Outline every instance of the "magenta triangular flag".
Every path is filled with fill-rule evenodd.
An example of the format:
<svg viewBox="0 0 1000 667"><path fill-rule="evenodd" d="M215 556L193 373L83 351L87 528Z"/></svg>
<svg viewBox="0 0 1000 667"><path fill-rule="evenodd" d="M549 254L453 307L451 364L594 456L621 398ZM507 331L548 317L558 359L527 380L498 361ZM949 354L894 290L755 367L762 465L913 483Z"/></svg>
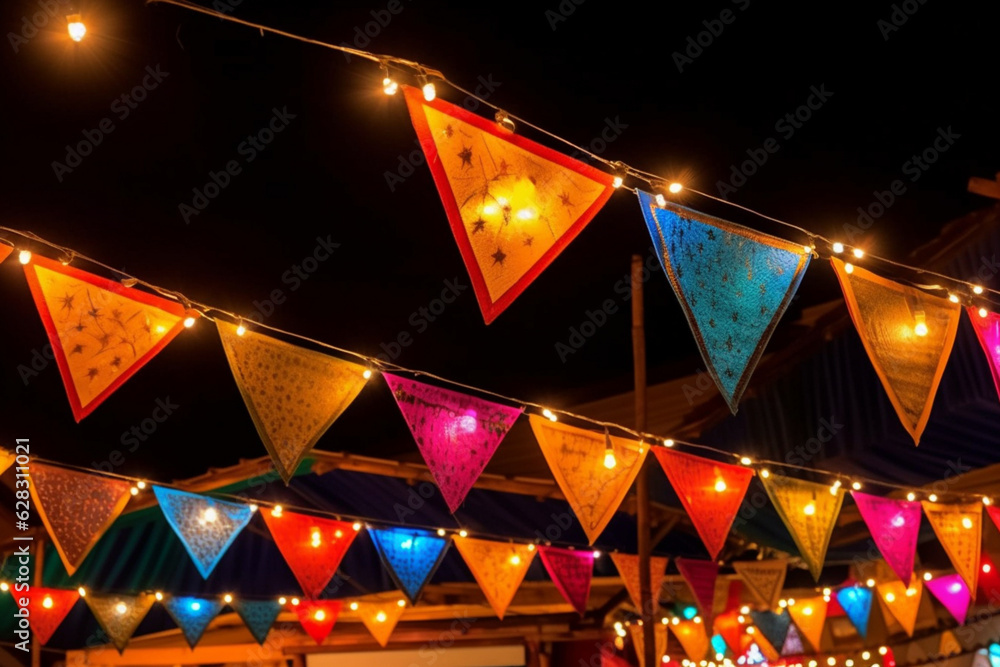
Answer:
<svg viewBox="0 0 1000 667"><path fill-rule="evenodd" d="M500 442L523 411L523 407L511 407L389 374L383 374L410 429L421 453L452 513L457 510L489 461Z"/></svg>
<svg viewBox="0 0 1000 667"><path fill-rule="evenodd" d="M718 572L718 564L713 561L679 558L675 560L678 568L694 594L699 608L706 619L706 627L710 627L715 593L715 585Z"/></svg>
<svg viewBox="0 0 1000 667"><path fill-rule="evenodd" d="M869 530L884 559L907 587L911 581L915 553L921 520L921 505L919 501L898 500L870 495L854 491L852 495Z"/></svg>
<svg viewBox="0 0 1000 667"><path fill-rule="evenodd" d="M970 592L961 575L957 574L952 574L935 578L926 582L926 586L931 592L948 610L960 625L964 624L971 599Z"/></svg>
<svg viewBox="0 0 1000 667"><path fill-rule="evenodd" d="M585 614L591 586L591 582L594 563L594 552L589 550L571 550L542 545L539 550L542 561L554 584L563 596L581 616Z"/></svg>

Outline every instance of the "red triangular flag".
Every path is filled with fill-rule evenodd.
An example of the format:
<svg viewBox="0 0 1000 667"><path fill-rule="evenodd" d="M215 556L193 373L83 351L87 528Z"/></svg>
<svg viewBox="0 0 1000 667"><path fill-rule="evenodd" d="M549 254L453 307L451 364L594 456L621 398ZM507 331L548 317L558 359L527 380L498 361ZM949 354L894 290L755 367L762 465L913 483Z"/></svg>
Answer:
<svg viewBox="0 0 1000 667"><path fill-rule="evenodd" d="M581 616L585 614L590 591L594 559L594 553L589 550L571 550L542 545L539 550L542 561L554 584L563 596Z"/></svg>
<svg viewBox="0 0 1000 667"><path fill-rule="evenodd" d="M274 540L301 587L305 596L314 599L319 597L327 584L336 572L344 555L358 533L351 523L284 511L276 514L274 510L265 510L261 512Z"/></svg>
<svg viewBox="0 0 1000 667"><path fill-rule="evenodd" d="M184 328L185 310L180 304L88 273L40 256L34 256L24 268L29 286L52 347L76 422L83 419L166 346Z"/></svg>
<svg viewBox="0 0 1000 667"><path fill-rule="evenodd" d="M340 600L302 600L294 609L304 630L315 640L317 644L322 644L331 631L340 613L342 604Z"/></svg>
<svg viewBox="0 0 1000 667"><path fill-rule="evenodd" d="M28 603L28 610L30 614L30 623L40 644L46 644L80 597L78 590L66 590L46 588L32 586Z"/></svg>
<svg viewBox="0 0 1000 667"><path fill-rule="evenodd" d="M0 264L10 255L14 248L5 244L0 244Z"/></svg>
<svg viewBox="0 0 1000 667"><path fill-rule="evenodd" d="M726 542L730 529L742 502L754 473L750 468L717 462L704 458L656 446L654 452L706 547L712 559L716 559Z"/></svg>
<svg viewBox="0 0 1000 667"><path fill-rule="evenodd" d="M693 592L699 608L706 619L706 623L711 623L715 593L715 585L718 572L718 566L717 562L682 558L677 558L676 564L681 574Z"/></svg>
<svg viewBox="0 0 1000 667"><path fill-rule="evenodd" d="M561 252L575 238L607 201L613 191L613 176L500 127L493 122L439 99L427 102L419 89L403 86L410 115L469 274L486 323L492 322Z"/></svg>
<svg viewBox="0 0 1000 667"><path fill-rule="evenodd" d="M740 615L737 609L714 617L714 624L715 632L722 636L725 642L736 655L742 653L742 640L744 636L742 624L739 620Z"/></svg>

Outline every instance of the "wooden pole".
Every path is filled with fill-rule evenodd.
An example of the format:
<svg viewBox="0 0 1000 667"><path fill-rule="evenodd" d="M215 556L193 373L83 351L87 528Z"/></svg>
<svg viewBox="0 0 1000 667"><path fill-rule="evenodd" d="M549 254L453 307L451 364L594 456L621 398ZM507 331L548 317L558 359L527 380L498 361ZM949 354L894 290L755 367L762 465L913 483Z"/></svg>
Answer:
<svg viewBox="0 0 1000 667"><path fill-rule="evenodd" d="M651 587L650 559L652 548L650 537L650 504L647 472L643 466L636 479L638 539L641 609L644 643L642 648L645 666L652 667L657 665L654 610L658 601L653 599ZM644 323L643 284L643 258L633 254L631 265L632 328L635 392L635 428L643 432L646 428L646 357Z"/></svg>

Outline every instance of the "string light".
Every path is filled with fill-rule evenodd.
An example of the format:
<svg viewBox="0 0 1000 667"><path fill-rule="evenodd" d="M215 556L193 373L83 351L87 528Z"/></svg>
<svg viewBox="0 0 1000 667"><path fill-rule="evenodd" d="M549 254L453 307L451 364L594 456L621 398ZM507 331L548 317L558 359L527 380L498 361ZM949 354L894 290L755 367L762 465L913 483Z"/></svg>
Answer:
<svg viewBox="0 0 1000 667"><path fill-rule="evenodd" d="M515 553L511 556L509 560L511 565L517 566L521 563L521 559L519 555Z"/></svg>
<svg viewBox="0 0 1000 667"><path fill-rule="evenodd" d="M86 589L82 586L78 588L78 594L82 597L86 597Z"/></svg>
<svg viewBox="0 0 1000 667"><path fill-rule="evenodd" d="M765 479L769 478L770 474L769 470L765 468L760 471L760 473L761 477Z"/></svg>
<svg viewBox="0 0 1000 667"><path fill-rule="evenodd" d="M43 600L42 605L44 608L52 608L54 603L53 602L52 598L50 596L46 596Z"/></svg>
<svg viewBox="0 0 1000 667"><path fill-rule="evenodd" d="M752 460L748 457L744 456L740 458L740 463L745 466L749 466L752 465Z"/></svg>
<svg viewBox="0 0 1000 667"><path fill-rule="evenodd" d="M683 185L678 182L671 182L667 190L672 194L676 194L680 193L683 189Z"/></svg>
<svg viewBox="0 0 1000 667"><path fill-rule="evenodd" d="M844 246L843 244L839 242L835 242L832 246L833 252L837 253L838 254L842 253L844 250Z"/></svg>
<svg viewBox="0 0 1000 667"><path fill-rule="evenodd" d="M425 100L429 102L434 100L436 96L436 88L434 83L428 80L426 76L422 77L423 82L422 89L423 94Z"/></svg>
<svg viewBox="0 0 1000 667"><path fill-rule="evenodd" d="M382 81L383 92L388 95L394 95L398 92L399 84L389 76L388 66L383 62L382 67L383 80Z"/></svg>
<svg viewBox="0 0 1000 667"><path fill-rule="evenodd" d="M225 603L230 604L228 603L232 603L234 597L230 594L225 594L223 599Z"/></svg>
<svg viewBox="0 0 1000 667"><path fill-rule="evenodd" d="M502 110L497 110L495 117L495 121L501 128L511 132L515 132L515 123L508 113Z"/></svg>
<svg viewBox="0 0 1000 667"><path fill-rule="evenodd" d="M144 490L147 486L146 482L142 480L140 480L136 483L136 487L141 490Z"/></svg>
<svg viewBox="0 0 1000 667"><path fill-rule="evenodd" d="M926 316L923 311L919 311L914 314L914 318L916 323L914 327L914 333L918 336L922 337L927 335L928 329L926 322Z"/></svg>
<svg viewBox="0 0 1000 667"><path fill-rule="evenodd" d="M814 503L810 502L804 507L803 511L807 516L811 516L815 515L816 507Z"/></svg>
<svg viewBox="0 0 1000 667"><path fill-rule="evenodd" d="M909 492L906 497L908 501L912 502L914 501L916 497L915 493L911 492Z"/></svg>
<svg viewBox="0 0 1000 667"><path fill-rule="evenodd" d="M984 307L980 307L978 310L978 315L982 318L986 318L988 314L988 310Z"/></svg>
<svg viewBox="0 0 1000 667"><path fill-rule="evenodd" d="M241 322L240 322L236 330L236 334L239 336L244 336L247 330L243 323Z"/></svg>
<svg viewBox="0 0 1000 667"><path fill-rule="evenodd" d="M612 441L607 427L605 430L605 442L606 446L604 455L603 464L606 469L614 469L617 464Z"/></svg>
<svg viewBox="0 0 1000 667"><path fill-rule="evenodd" d="M949 301L953 303L959 303L960 299L959 298L956 294L952 293L950 293L948 297Z"/></svg>
<svg viewBox="0 0 1000 667"><path fill-rule="evenodd" d="M879 654L883 656L887 655L888 650L886 646L881 646L878 650Z"/></svg>
<svg viewBox="0 0 1000 667"><path fill-rule="evenodd" d="M991 506L992 502L990 498L984 496L982 499L983 504L987 506Z"/></svg>
<svg viewBox="0 0 1000 667"><path fill-rule="evenodd" d="M658 206L662 208L666 206L666 200L665 196L661 193L656 193L655 200Z"/></svg>
<svg viewBox="0 0 1000 667"><path fill-rule="evenodd" d="M544 408L542 412L543 416L553 422L557 422L557 417L549 408Z"/></svg>
<svg viewBox="0 0 1000 667"><path fill-rule="evenodd" d="M281 597L279 597L278 601L280 605L284 605L287 604L287 598L283 596Z"/></svg>
<svg viewBox="0 0 1000 667"><path fill-rule="evenodd" d="M66 17L68 33L71 39L76 42L80 42L86 34L87 30L85 25L82 21L81 14L71 14Z"/></svg>
<svg viewBox="0 0 1000 667"><path fill-rule="evenodd" d="M291 598L290 602L293 607L297 606L301 603L300 602L299 598L295 597Z"/></svg>
<svg viewBox="0 0 1000 667"><path fill-rule="evenodd" d="M356 602L351 602L350 607L351 611L357 611L359 607L358 603Z"/></svg>
<svg viewBox="0 0 1000 667"><path fill-rule="evenodd" d="M863 652L861 656L863 660L869 660L871 656L870 652L866 650L866 651Z"/></svg>
<svg viewBox="0 0 1000 667"><path fill-rule="evenodd" d="M32 255L31 251L25 250L21 250L18 255L19 262L23 265L27 265L31 261Z"/></svg>
<svg viewBox="0 0 1000 667"><path fill-rule="evenodd" d="M599 550L594 550L592 553L594 559L600 558L602 554L603 553Z"/></svg>
<svg viewBox="0 0 1000 667"><path fill-rule="evenodd" d="M195 323L195 317L194 317L190 315L184 319L183 323L184 327L189 328L191 328Z"/></svg>
<svg viewBox="0 0 1000 667"><path fill-rule="evenodd" d="M929 572L925 572L923 575L923 580L926 581L930 581L932 578L932 574Z"/></svg>
<svg viewBox="0 0 1000 667"><path fill-rule="evenodd" d="M988 574L991 572L992 568L990 564L987 563L982 565L982 569L983 573Z"/></svg>
<svg viewBox="0 0 1000 667"><path fill-rule="evenodd" d="M967 529L971 529L973 526L973 521L968 516L962 518L962 524L963 528Z"/></svg>
<svg viewBox="0 0 1000 667"><path fill-rule="evenodd" d="M714 488L716 492L721 493L727 490L727 486L724 480L720 477L716 480Z"/></svg>
<svg viewBox="0 0 1000 667"><path fill-rule="evenodd" d="M319 609L314 612L314 619L319 622L321 622L325 619L326 615L324 610Z"/></svg>
<svg viewBox="0 0 1000 667"><path fill-rule="evenodd" d="M751 635L755 634L756 630L754 626L748 626L746 629L746 634Z"/></svg>
<svg viewBox="0 0 1000 667"><path fill-rule="evenodd" d="M461 529L459 532L459 536L463 538L467 537L468 535L468 533L465 529Z"/></svg>
<svg viewBox="0 0 1000 667"><path fill-rule="evenodd" d="M446 535L446 531L442 528L441 528L437 530L437 535L441 537L443 537Z"/></svg>
<svg viewBox="0 0 1000 667"><path fill-rule="evenodd" d="M358 530L359 532L362 526L361 523L356 521L352 525L352 529L357 532Z"/></svg>
<svg viewBox="0 0 1000 667"><path fill-rule="evenodd" d="M386 621L387 620L387 616L385 612L380 610L377 614L375 618L376 622L382 623Z"/></svg>
<svg viewBox="0 0 1000 667"><path fill-rule="evenodd" d="M745 615L750 613L750 607L747 605L745 605L740 608L740 613Z"/></svg>
<svg viewBox="0 0 1000 667"><path fill-rule="evenodd" d="M982 287L978 285L974 285L972 288L974 294L979 295L980 295L984 292L983 287Z"/></svg>
<svg viewBox="0 0 1000 667"><path fill-rule="evenodd" d="M403 599L399 599L397 602L397 606L404 608L406 605L406 601Z"/></svg>
<svg viewBox="0 0 1000 667"><path fill-rule="evenodd" d="M369 380L372 376L372 370L368 368L366 368L363 372L362 374L364 379Z"/></svg>
<svg viewBox="0 0 1000 667"><path fill-rule="evenodd" d="M127 605L123 602L118 602L115 608L116 612L120 615L127 613L128 609Z"/></svg>
<svg viewBox="0 0 1000 667"><path fill-rule="evenodd" d="M837 495L838 490L841 488L842 484L838 478L833 484L830 489L831 495Z"/></svg>
<svg viewBox="0 0 1000 667"><path fill-rule="evenodd" d="M869 578L866 582L867 587L871 588L875 586L876 582L873 578Z"/></svg>
<svg viewBox="0 0 1000 667"><path fill-rule="evenodd" d="M156 592L155 592L154 596L157 601L162 601L164 596L163 596L162 592L158 591Z"/></svg>
<svg viewBox="0 0 1000 667"><path fill-rule="evenodd" d="M274 506L271 511L271 515L276 518L280 518L282 516L283 510L282 506L280 504Z"/></svg>
<svg viewBox="0 0 1000 667"><path fill-rule="evenodd" d="M862 486L863 485L859 482L856 481L852 483L852 489L856 491L861 490Z"/></svg>
<svg viewBox="0 0 1000 667"><path fill-rule="evenodd" d="M664 442L664 446L668 448L672 448L676 445L675 444L674 440L670 439L665 439Z"/></svg>
<svg viewBox="0 0 1000 667"><path fill-rule="evenodd" d="M130 494L133 496L137 496L139 492L139 489L134 486L130 488Z"/></svg>
<svg viewBox="0 0 1000 667"><path fill-rule="evenodd" d="M855 258L859 259L863 258L864 254L863 250L859 248L854 248L853 250L853 254Z"/></svg>
<svg viewBox="0 0 1000 667"><path fill-rule="evenodd" d="M854 270L854 268L853 264L849 263L845 263L844 266L845 273L852 274Z"/></svg>
<svg viewBox="0 0 1000 667"><path fill-rule="evenodd" d="M624 182L623 178L619 175L614 176L612 184L615 189L621 188Z"/></svg>
<svg viewBox="0 0 1000 667"><path fill-rule="evenodd" d="M928 496L928 500L931 502L937 502L937 498L938 499L937 495L932 493Z"/></svg>
<svg viewBox="0 0 1000 667"><path fill-rule="evenodd" d="M895 595L891 592L889 592L885 594L885 600L890 603L894 602L895 600Z"/></svg>
<svg viewBox="0 0 1000 667"><path fill-rule="evenodd" d="M1 582L0 583L0 591L7 592L8 592L10 588L9 584L5 581Z"/></svg>

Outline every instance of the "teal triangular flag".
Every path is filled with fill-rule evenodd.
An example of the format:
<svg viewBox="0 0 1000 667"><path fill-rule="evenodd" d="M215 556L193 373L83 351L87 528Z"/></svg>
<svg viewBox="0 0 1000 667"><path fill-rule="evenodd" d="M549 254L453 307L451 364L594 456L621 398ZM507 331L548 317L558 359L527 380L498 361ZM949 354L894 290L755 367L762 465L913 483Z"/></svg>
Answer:
<svg viewBox="0 0 1000 667"><path fill-rule="evenodd" d="M171 597L165 599L163 604L174 621L181 629L189 645L193 649L212 620L216 617L223 606L223 602L217 599L210 599L194 597Z"/></svg>
<svg viewBox="0 0 1000 667"><path fill-rule="evenodd" d="M658 256L683 310L708 370L730 408L734 413L775 327L790 304L812 255L802 246L670 203L660 208L652 195L638 190L641 207Z"/></svg>
<svg viewBox="0 0 1000 667"><path fill-rule="evenodd" d="M790 615L785 611L779 614L768 611L751 611L751 616L754 624L761 632L768 641L776 650L780 651L784 645L791 621Z"/></svg>
<svg viewBox="0 0 1000 667"><path fill-rule="evenodd" d="M873 595L870 589L857 586L851 586L837 591L837 601L844 610L859 634L864 639L867 635L867 631Z"/></svg>
<svg viewBox="0 0 1000 667"><path fill-rule="evenodd" d="M203 578L207 579L233 541L251 519L253 511L248 505L223 501L205 496L154 486L153 490L162 511L190 555Z"/></svg>
<svg viewBox="0 0 1000 667"><path fill-rule="evenodd" d="M368 529L368 531L382 560L393 579L409 600L411 604L415 605L422 589L439 565L449 544L448 539L424 530L401 528Z"/></svg>
<svg viewBox="0 0 1000 667"><path fill-rule="evenodd" d="M270 629L282 609L282 605L276 600L263 600L259 601L235 599L229 604L240 617L258 643L264 645Z"/></svg>

